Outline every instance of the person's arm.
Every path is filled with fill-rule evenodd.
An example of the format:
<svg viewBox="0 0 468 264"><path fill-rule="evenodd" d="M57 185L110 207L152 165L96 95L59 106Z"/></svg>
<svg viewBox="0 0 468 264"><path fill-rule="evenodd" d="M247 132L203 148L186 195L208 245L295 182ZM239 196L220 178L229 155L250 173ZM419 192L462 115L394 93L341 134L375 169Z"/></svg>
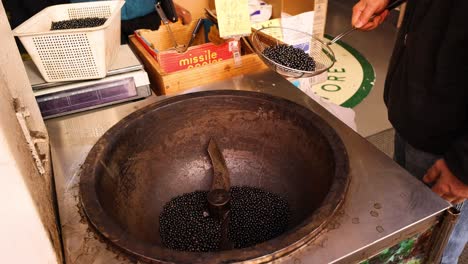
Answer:
<svg viewBox="0 0 468 264"><path fill-rule="evenodd" d="M389 11L385 9L391 0L361 0L356 4L355 4L353 8L352 19L352 25L357 28L361 30L373 30L379 25L388 17ZM375 14L380 14L376 15L371 21L371 17Z"/></svg>
<svg viewBox="0 0 468 264"><path fill-rule="evenodd" d="M453 203L458 203L468 198L468 134L466 121L468 123L468 94L464 76L468 70L467 59L468 61L468 36L466 26L466 10L468 7L468 1L459 1L452 6L450 11L450 19L444 32L443 40L437 54L436 76L435 81L431 90L439 92L443 96L438 100L444 100L453 116L458 120L463 120L461 124L453 123L453 126L465 127L465 134L455 140L445 153L443 159L436 162L428 172L423 180L428 183L434 183L433 190L447 200ZM446 114L445 119L451 119L450 114ZM457 107L451 109L452 105ZM451 75L451 79L446 77Z"/></svg>
<svg viewBox="0 0 468 264"><path fill-rule="evenodd" d="M145 16L153 12L155 12L155 5L157 1L155 0L126 0L124 7L122 9L122 20L128 20L136 18Z"/></svg>
<svg viewBox="0 0 468 264"><path fill-rule="evenodd" d="M122 20L128 20L137 18L145 16L155 12L155 4L160 0L127 0L122 10ZM191 16L190 12L181 6L176 3L174 3L175 12L183 24L188 24L191 20ZM160 19L154 22L156 23L160 23ZM167 10L165 10L167 16L168 15Z"/></svg>
<svg viewBox="0 0 468 264"><path fill-rule="evenodd" d="M9 14L9 19L11 27L14 28L18 26L25 21L45 8L54 5L67 3L67 0L10 0L6 1L2 1L6 10Z"/></svg>
<svg viewBox="0 0 468 264"><path fill-rule="evenodd" d="M192 20L192 16L190 12L189 11L178 4L174 2L175 7L176 11L177 14L182 23L183 24L185 25L190 23Z"/></svg>

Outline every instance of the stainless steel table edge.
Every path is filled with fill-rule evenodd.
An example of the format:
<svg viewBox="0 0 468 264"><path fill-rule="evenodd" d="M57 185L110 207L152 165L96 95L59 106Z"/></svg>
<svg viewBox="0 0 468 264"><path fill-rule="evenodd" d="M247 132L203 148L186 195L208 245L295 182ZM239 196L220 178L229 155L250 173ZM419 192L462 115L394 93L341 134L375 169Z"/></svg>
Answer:
<svg viewBox="0 0 468 264"><path fill-rule="evenodd" d="M430 191L426 186L411 176L384 154L318 104L276 73L269 71L239 76L232 79L192 89L186 92L193 92L209 90L229 89L262 92L285 98L307 107L325 119L337 132L345 144L350 160L351 184L340 215L328 230L315 240L290 255L274 261L276 263L343 263L351 258L355 253L372 248L383 241L391 241L394 236L408 232L416 225L420 225L426 219L432 219L448 208L449 204ZM130 113L147 105L165 99L154 95L144 100L108 107L45 121L48 128L52 152L53 165L66 259L68 263L129 263L125 258L108 249L106 245L98 240L90 230L79 209L79 169L91 147L106 130ZM383 230L375 230L380 226ZM355 219L360 219L357 225ZM376 209L378 203L380 209Z"/></svg>

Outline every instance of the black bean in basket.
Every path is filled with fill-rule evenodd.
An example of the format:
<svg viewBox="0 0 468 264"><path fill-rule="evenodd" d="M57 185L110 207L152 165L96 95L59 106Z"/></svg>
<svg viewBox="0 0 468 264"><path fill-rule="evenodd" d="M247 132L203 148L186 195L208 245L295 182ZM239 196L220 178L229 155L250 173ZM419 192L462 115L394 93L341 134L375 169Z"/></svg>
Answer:
<svg viewBox="0 0 468 264"><path fill-rule="evenodd" d="M78 28L88 28L97 27L102 25L106 22L107 18L91 17L87 17L89 18L84 18L65 20L54 22L52 22L51 29L52 30L77 29Z"/></svg>
<svg viewBox="0 0 468 264"><path fill-rule="evenodd" d="M263 50L263 55L273 61L281 65L294 69L305 71L315 71L316 67L315 60L301 49L289 45L283 44L268 47Z"/></svg>

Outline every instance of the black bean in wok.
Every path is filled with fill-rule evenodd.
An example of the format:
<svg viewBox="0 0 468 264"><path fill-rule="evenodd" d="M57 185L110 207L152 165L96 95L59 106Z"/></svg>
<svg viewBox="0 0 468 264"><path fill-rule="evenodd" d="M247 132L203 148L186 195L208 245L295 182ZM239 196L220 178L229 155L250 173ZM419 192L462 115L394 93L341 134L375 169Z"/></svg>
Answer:
<svg viewBox="0 0 468 264"><path fill-rule="evenodd" d="M231 187L231 208L228 235L235 248L242 248L252 246L278 236L284 232L288 226L290 213L289 206L286 200L280 196L258 188L250 187ZM221 238L221 224L208 214L207 191L197 191L179 196L173 199L165 205L160 216L160 232L163 244L169 248L182 251L195 251L200 252L217 251Z"/></svg>
<svg viewBox="0 0 468 264"><path fill-rule="evenodd" d="M231 187L231 214L229 230L228 234L230 239L233 243L235 248L240 248L249 247L259 243L267 241L280 235L287 229L288 225L290 212L288 202L282 197L278 195L259 188L251 187Z"/></svg>
<svg viewBox="0 0 468 264"><path fill-rule="evenodd" d="M264 56L281 65L291 68L304 71L315 71L316 67L316 63L314 59L301 49L289 45L283 44L268 47L263 50L263 54Z"/></svg>
<svg viewBox="0 0 468 264"><path fill-rule="evenodd" d="M52 30L60 30L69 29L86 28L97 27L102 25L106 22L107 18L91 17L87 17L89 18L84 18L65 20L54 22L52 22L51 29Z"/></svg>
<svg viewBox="0 0 468 264"><path fill-rule="evenodd" d="M160 223L160 233L163 244L167 247L173 249L183 251L205 252L217 250L221 235L221 227L217 220L207 215L208 213L207 191L196 191L179 196L174 198L165 205L159 219Z"/></svg>

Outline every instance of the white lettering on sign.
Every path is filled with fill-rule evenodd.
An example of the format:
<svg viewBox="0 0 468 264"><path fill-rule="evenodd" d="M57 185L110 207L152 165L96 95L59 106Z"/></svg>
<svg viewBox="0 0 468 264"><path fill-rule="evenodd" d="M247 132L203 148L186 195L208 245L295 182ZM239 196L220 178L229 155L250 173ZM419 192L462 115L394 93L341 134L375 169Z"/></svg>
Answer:
<svg viewBox="0 0 468 264"><path fill-rule="evenodd" d="M332 76L328 76L328 80L331 81L336 81L343 82L345 81L345 77Z"/></svg>
<svg viewBox="0 0 468 264"><path fill-rule="evenodd" d="M330 73L344 73L347 71L343 68L339 69L336 68L332 68L327 71Z"/></svg>
<svg viewBox="0 0 468 264"><path fill-rule="evenodd" d="M321 89L322 89L328 92L336 92L341 90L341 87L339 85L333 84L324 84L326 85L322 85Z"/></svg>

